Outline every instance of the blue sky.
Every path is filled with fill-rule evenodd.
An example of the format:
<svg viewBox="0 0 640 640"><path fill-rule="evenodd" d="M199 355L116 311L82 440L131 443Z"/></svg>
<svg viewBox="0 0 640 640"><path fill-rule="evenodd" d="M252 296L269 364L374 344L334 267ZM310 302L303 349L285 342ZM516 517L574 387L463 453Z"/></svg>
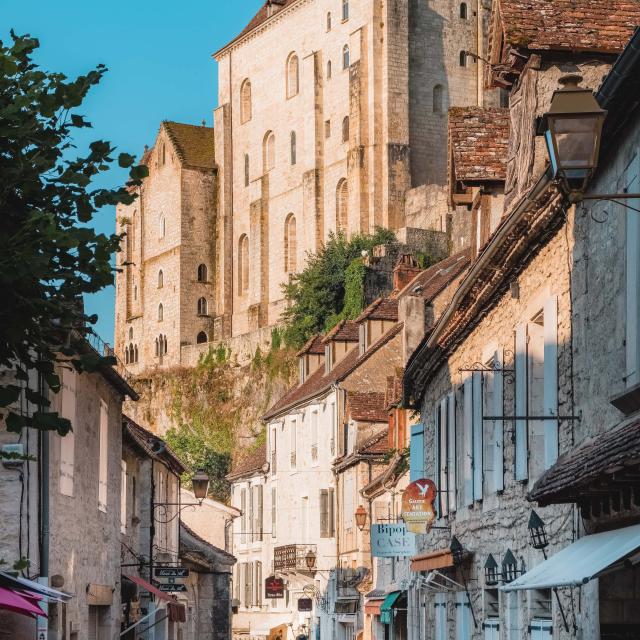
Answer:
<svg viewBox="0 0 640 640"><path fill-rule="evenodd" d="M110 140L120 150L139 155L145 144L152 144L161 121L165 119L200 124L203 119L212 126L212 112L217 103L217 70L211 54L240 32L264 0L184 0L180 2L161 0L113 0L100 2L83 0L0 0L0 39L7 41L11 27L19 34L28 33L40 40L41 47L36 55L36 62L45 70L62 72L71 77L86 72L102 62L110 69L101 84L93 89L80 111L95 127L79 140L80 145L94 139ZM96 330L108 342L113 342L114 292L111 288L86 300L87 311L100 315ZM95 227L103 232L113 232L115 225L114 208L104 208L96 218ZM100 185L114 186L126 179L126 173L115 168L101 178Z"/></svg>

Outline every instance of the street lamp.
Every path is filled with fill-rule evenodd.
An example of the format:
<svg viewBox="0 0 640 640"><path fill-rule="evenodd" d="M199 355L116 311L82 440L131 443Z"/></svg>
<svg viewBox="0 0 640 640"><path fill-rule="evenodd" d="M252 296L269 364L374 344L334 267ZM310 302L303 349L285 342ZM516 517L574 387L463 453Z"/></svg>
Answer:
<svg viewBox="0 0 640 640"><path fill-rule="evenodd" d="M367 517L367 512L361 504L355 512L355 518L356 524L359 530L363 531L366 525Z"/></svg>
<svg viewBox="0 0 640 640"><path fill-rule="evenodd" d="M313 572L315 570L316 562L317 557L313 550L309 550L306 555L305 558L305 562L307 567L309 571Z"/></svg>
<svg viewBox="0 0 640 640"><path fill-rule="evenodd" d="M205 499L207 496L209 484L209 477L203 469L199 469L192 478L192 485L195 498L201 501Z"/></svg>
<svg viewBox="0 0 640 640"><path fill-rule="evenodd" d="M507 584L513 582L518 576L519 572L516 559L514 555L510 549L508 549L503 559L502 564L502 579L503 583Z"/></svg>
<svg viewBox="0 0 640 640"><path fill-rule="evenodd" d="M484 566L485 572L485 582L487 586L495 586L499 584L499 576L498 565L493 555L489 553L489 555Z"/></svg>
<svg viewBox="0 0 640 640"><path fill-rule="evenodd" d="M453 536L450 545L450 551L453 558L454 565L458 565L462 563L465 556L465 552L463 547L461 543L456 536Z"/></svg>
<svg viewBox="0 0 640 640"><path fill-rule="evenodd" d="M544 550L549 544L544 523L534 509L532 510L528 524L528 528L532 547L538 550Z"/></svg>
<svg viewBox="0 0 640 640"><path fill-rule="evenodd" d="M604 120L607 112L600 107L592 91L578 86L582 78L577 75L570 75L559 79L563 87L555 91L552 98L550 109L543 117L544 133L553 173L563 181L569 193L581 192L585 190L587 182L597 167Z"/></svg>

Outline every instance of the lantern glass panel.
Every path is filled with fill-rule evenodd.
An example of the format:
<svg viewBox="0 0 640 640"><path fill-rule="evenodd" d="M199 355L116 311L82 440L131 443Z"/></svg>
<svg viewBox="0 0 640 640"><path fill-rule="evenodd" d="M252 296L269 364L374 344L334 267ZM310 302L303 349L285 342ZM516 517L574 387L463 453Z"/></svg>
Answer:
<svg viewBox="0 0 640 640"><path fill-rule="evenodd" d="M192 478L192 486L194 495L196 499L201 500L205 499L207 495L209 483L209 478L207 474L200 469Z"/></svg>
<svg viewBox="0 0 640 640"><path fill-rule="evenodd" d="M558 166L559 170L574 169L581 169L586 170L594 168L597 162L597 153L599 145L600 124L601 116L590 114L578 116L549 116L549 123L551 134L555 140Z"/></svg>

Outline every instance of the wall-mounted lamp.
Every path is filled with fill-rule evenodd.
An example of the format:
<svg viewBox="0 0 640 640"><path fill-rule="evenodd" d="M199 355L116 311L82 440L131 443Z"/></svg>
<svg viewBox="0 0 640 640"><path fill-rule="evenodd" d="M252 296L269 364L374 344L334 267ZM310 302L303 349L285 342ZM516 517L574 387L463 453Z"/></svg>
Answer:
<svg viewBox="0 0 640 640"><path fill-rule="evenodd" d="M315 570L317 557L315 552L313 550L309 550L305 556L305 561L308 571L314 572Z"/></svg>
<svg viewBox="0 0 640 640"><path fill-rule="evenodd" d="M367 519L367 511L361 504L355 512L355 518L356 524L359 530L363 531L366 525Z"/></svg>
<svg viewBox="0 0 640 640"><path fill-rule="evenodd" d="M531 545L534 549L543 550L549 545L548 539L544 523L535 510L532 510L528 524L528 528L530 536Z"/></svg>
<svg viewBox="0 0 640 640"><path fill-rule="evenodd" d="M502 580L504 584L507 584L513 582L521 572L518 568L517 560L511 550L508 549L502 561Z"/></svg>
<svg viewBox="0 0 640 640"><path fill-rule="evenodd" d="M491 587L499 585L500 576L499 567L493 555L489 554L484 566L485 572L485 585Z"/></svg>

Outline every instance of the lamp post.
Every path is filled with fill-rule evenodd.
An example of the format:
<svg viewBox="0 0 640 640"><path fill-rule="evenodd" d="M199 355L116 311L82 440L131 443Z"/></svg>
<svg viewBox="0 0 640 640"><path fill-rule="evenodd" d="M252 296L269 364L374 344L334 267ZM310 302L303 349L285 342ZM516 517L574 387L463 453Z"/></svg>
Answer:
<svg viewBox="0 0 640 640"><path fill-rule="evenodd" d="M196 499L200 501L200 504L207 496L210 478L203 469L199 469L192 478L192 483L194 495Z"/></svg>
<svg viewBox="0 0 640 640"><path fill-rule="evenodd" d="M493 587L499 585L499 568L497 563L493 555L489 554L484 566L485 572L485 582L486 586Z"/></svg>
<svg viewBox="0 0 640 640"><path fill-rule="evenodd" d="M366 525L367 519L367 511L361 504L355 512L355 518L356 524L359 530L363 531Z"/></svg>

